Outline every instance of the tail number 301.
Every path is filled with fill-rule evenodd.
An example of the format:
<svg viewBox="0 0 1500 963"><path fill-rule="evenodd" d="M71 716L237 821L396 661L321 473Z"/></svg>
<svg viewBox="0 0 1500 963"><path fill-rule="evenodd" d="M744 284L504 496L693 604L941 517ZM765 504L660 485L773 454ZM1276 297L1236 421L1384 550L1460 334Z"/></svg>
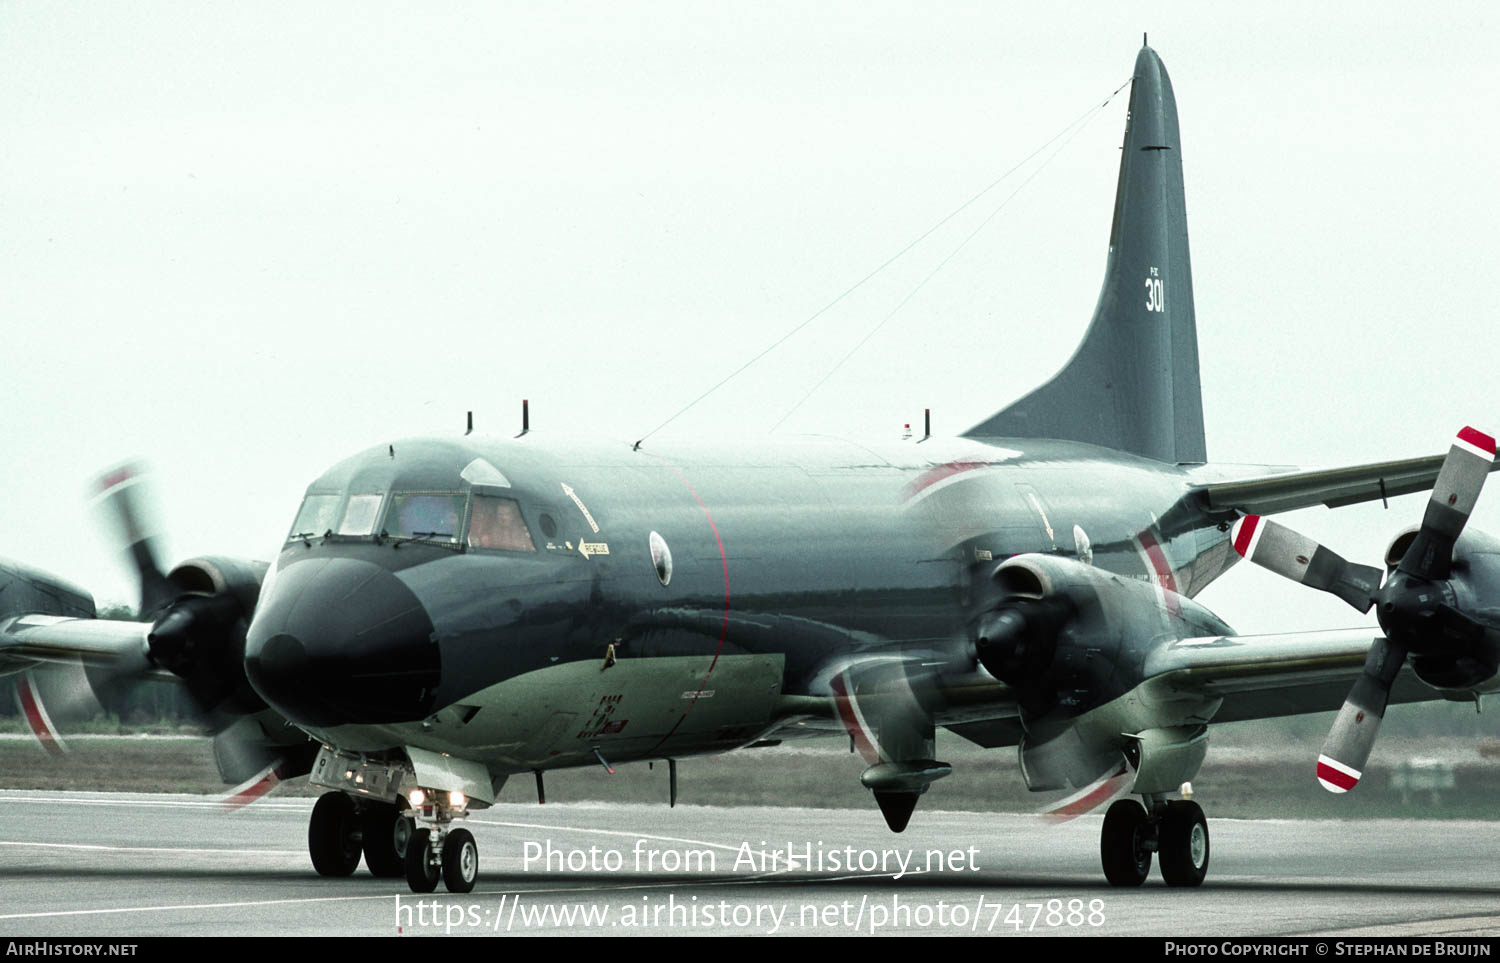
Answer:
<svg viewBox="0 0 1500 963"><path fill-rule="evenodd" d="M1145 304L1148 311L1159 312L1164 312L1164 286L1161 278L1147 278L1145 282L1146 296Z"/></svg>

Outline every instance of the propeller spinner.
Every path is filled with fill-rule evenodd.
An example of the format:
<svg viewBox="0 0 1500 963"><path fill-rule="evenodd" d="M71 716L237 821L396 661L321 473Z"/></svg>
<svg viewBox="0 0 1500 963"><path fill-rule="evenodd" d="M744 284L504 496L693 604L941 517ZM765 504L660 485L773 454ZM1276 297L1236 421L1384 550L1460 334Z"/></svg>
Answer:
<svg viewBox="0 0 1500 963"><path fill-rule="evenodd" d="M1332 551L1278 523L1253 514L1239 519L1231 534L1233 546L1242 557L1285 577L1336 596L1363 613L1375 606L1383 637L1375 638L1362 671L1335 720L1317 761L1317 777L1329 792L1345 793L1357 784L1374 745L1394 680L1410 654L1444 656L1481 637L1485 628L1454 605L1456 596L1448 582L1453 578L1453 550L1479 496L1496 454L1496 439L1469 426L1459 432L1443 462L1419 530L1382 586L1380 569L1348 562Z"/></svg>

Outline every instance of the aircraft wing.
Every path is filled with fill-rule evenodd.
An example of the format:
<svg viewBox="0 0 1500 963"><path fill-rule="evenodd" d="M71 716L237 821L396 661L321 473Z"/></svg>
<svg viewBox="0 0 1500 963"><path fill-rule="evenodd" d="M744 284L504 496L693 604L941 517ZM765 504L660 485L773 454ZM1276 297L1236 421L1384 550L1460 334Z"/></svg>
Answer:
<svg viewBox="0 0 1500 963"><path fill-rule="evenodd" d="M1353 684L1360 675L1373 640L1381 633L1373 627L1263 635L1191 638L1164 645L1147 657L1138 694L1150 701L1164 704L1178 701L1223 699L1210 721L1220 723L1337 710L1344 703ZM1013 707L1002 700L989 706L988 718L944 719L947 729L979 745L990 748L1017 745L1025 731ZM1440 694L1416 678L1409 667L1403 669L1392 687L1391 703L1436 700Z"/></svg>
<svg viewBox="0 0 1500 963"><path fill-rule="evenodd" d="M1223 698L1223 703L1213 715L1212 722L1228 722L1339 709L1344 702L1355 679L1359 677L1373 641L1381 635L1377 627L1250 636L1213 637L1185 639L1161 647L1149 655L1144 666L1145 686L1158 696L1187 695ZM1439 699L1437 691L1424 684L1406 666L1391 689L1391 703Z"/></svg>
<svg viewBox="0 0 1500 963"><path fill-rule="evenodd" d="M1445 455L1423 457L1331 469L1297 470L1232 481L1209 481L1192 486L1200 507L1210 514L1273 514L1321 504L1331 508L1428 490L1433 487ZM1500 468L1498 460L1492 471Z"/></svg>
<svg viewBox="0 0 1500 963"><path fill-rule="evenodd" d="M149 678L180 681L178 677L164 670L156 669L147 671L146 638L152 627L152 623L81 618L36 614L27 614L0 620L0 675L22 671L42 663L52 663L104 665L138 664Z"/></svg>

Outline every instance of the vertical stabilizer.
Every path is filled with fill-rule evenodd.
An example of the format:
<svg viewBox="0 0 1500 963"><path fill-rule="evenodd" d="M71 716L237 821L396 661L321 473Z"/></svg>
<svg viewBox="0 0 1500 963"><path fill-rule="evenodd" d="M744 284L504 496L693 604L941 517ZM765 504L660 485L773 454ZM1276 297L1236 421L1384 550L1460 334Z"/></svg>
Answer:
<svg viewBox="0 0 1500 963"><path fill-rule="evenodd" d="M1135 65L1104 283L1094 315L1081 345L1063 369L1050 381L965 434L970 437L1053 438L1087 442L1171 463L1202 463L1206 458L1177 111L1168 74L1154 50L1143 46Z"/></svg>

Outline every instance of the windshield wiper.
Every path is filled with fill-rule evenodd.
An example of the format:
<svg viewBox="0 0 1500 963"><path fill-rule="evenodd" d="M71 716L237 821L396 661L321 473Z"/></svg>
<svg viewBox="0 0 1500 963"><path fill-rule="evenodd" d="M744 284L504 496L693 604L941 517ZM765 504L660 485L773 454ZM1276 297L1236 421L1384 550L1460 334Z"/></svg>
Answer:
<svg viewBox="0 0 1500 963"><path fill-rule="evenodd" d="M463 546L453 534L448 532L421 531L403 535L392 535L382 530L379 539L380 543L389 540L393 543L393 548L399 548L402 543L420 541L441 547L462 550Z"/></svg>

